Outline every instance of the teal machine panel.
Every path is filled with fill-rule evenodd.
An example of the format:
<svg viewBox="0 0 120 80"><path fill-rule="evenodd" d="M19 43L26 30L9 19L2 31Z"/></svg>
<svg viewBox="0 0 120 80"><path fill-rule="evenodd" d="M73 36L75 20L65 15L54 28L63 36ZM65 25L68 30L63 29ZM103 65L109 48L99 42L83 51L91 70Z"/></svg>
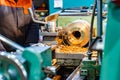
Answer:
<svg viewBox="0 0 120 80"><path fill-rule="evenodd" d="M93 1L95 0L63 0L63 8L77 7L84 6L88 6L88 7L95 2ZM49 12L50 14L60 10L60 8L54 8L54 0L49 0ZM72 3L72 4L71 5L71 3Z"/></svg>
<svg viewBox="0 0 120 80"><path fill-rule="evenodd" d="M120 73L119 75L120 69L120 25L119 27L120 23L120 15L119 17L120 9L120 1L118 0L113 0L116 1L117 4L115 4L111 2L109 2L108 9L108 19L106 29L105 41L104 48L104 53L102 65L101 75L101 79L99 80L120 80Z"/></svg>
<svg viewBox="0 0 120 80"><path fill-rule="evenodd" d="M15 52L10 53L12 52L10 52L0 51L0 80L49 80L47 79L52 80L48 75L54 76L54 75L56 72L55 67L54 69L54 65L52 68L52 62L51 64L52 58L52 56L50 46L43 45L37 44L35 44L29 47L25 48L14 42L5 37L0 34L0 41L2 41L10 45L16 49L18 50Z"/></svg>

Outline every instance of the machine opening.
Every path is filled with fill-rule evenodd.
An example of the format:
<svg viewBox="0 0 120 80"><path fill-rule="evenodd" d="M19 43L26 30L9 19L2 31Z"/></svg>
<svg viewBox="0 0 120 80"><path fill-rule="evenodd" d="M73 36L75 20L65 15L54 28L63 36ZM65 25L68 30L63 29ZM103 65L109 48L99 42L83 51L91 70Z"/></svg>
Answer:
<svg viewBox="0 0 120 80"><path fill-rule="evenodd" d="M75 38L79 39L81 37L81 33L79 31L75 31L71 34L73 34Z"/></svg>

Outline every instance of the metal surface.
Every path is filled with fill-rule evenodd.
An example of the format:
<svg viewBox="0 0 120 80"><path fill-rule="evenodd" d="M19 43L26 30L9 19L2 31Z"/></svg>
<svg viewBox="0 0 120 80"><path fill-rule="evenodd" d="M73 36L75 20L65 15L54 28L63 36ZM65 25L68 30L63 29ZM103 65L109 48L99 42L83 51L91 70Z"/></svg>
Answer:
<svg viewBox="0 0 120 80"><path fill-rule="evenodd" d="M92 40L93 35L91 34L93 34L93 30L94 20L95 14L96 10L95 12L96 8L96 2L98 1L95 0L94 3L92 16L91 21L90 30L90 34L89 47L91 46ZM92 53L91 54L91 49L89 49L87 55L88 55L88 59L91 59Z"/></svg>
<svg viewBox="0 0 120 80"><path fill-rule="evenodd" d="M37 45L39 46L34 46L26 48L24 52L22 54L23 58L27 59L25 60L28 61L29 64L27 65L31 67L28 68L30 69L29 74L29 80L43 80L47 75L44 73L43 68L43 67L52 66L51 59L52 61L51 51L49 46L41 46Z"/></svg>
<svg viewBox="0 0 120 80"><path fill-rule="evenodd" d="M103 51L104 47L103 42L103 38L99 37L96 37L95 40L94 39L92 43L89 47L89 50L102 51Z"/></svg>
<svg viewBox="0 0 120 80"><path fill-rule="evenodd" d="M71 59L67 58L69 59L65 58L58 58L57 60L57 64L63 66L67 66L65 67L70 66L77 66L81 63L81 59Z"/></svg>
<svg viewBox="0 0 120 80"><path fill-rule="evenodd" d="M119 27L120 23L120 15L119 17L120 10L120 6L111 2L109 2L108 7L108 17L106 29L105 39L104 50L104 54L102 64L101 75L99 76L101 76L100 80L120 80L120 72L119 74L120 70L120 25ZM120 0L115 0L118 1Z"/></svg>
<svg viewBox="0 0 120 80"><path fill-rule="evenodd" d="M74 46L72 45L77 46L78 46L82 47L88 43L89 39L89 33L90 25L87 21L83 20L77 20L75 21L68 25L68 26L58 33L58 37L56 38L57 42L65 45L69 45ZM60 41L62 42L59 42Z"/></svg>
<svg viewBox="0 0 120 80"><path fill-rule="evenodd" d="M69 59L82 59L83 58L85 53L56 53L55 56L56 58Z"/></svg>
<svg viewBox="0 0 120 80"><path fill-rule="evenodd" d="M87 21L83 20L77 20L75 21L66 27L65 29L68 35L68 39L67 37L68 41L68 43L71 45L78 45L82 47L83 46L87 44L89 40L89 35L90 25Z"/></svg>
<svg viewBox="0 0 120 80"><path fill-rule="evenodd" d="M94 3L92 16L91 20L90 31L90 35L89 46L91 45L92 41L92 36L93 30L94 20L96 7L96 2L98 1L95 0Z"/></svg>
<svg viewBox="0 0 120 80"><path fill-rule="evenodd" d="M44 24L49 24L46 22L40 21L35 19L34 16L33 12L31 8L28 8L29 14L30 12L31 17L34 22Z"/></svg>
<svg viewBox="0 0 120 80"><path fill-rule="evenodd" d="M28 8L28 10L30 14L33 21L33 22L43 24L45 24L44 28L45 26L46 30L46 31L53 32L57 31L56 30L56 21L59 15L59 14L50 15L46 17L45 16L45 21L46 22L35 19L33 12L31 8Z"/></svg>
<svg viewBox="0 0 120 80"><path fill-rule="evenodd" d="M103 34L102 30L103 32L102 27L102 0L97 0L97 7L98 11L97 16L97 37L101 37ZM100 54L98 56L99 64L103 63L102 62L102 52L101 51L97 53Z"/></svg>
<svg viewBox="0 0 120 80"><path fill-rule="evenodd" d="M7 38L0 34L0 40L15 48L19 50L24 51L24 48L11 40Z"/></svg>
<svg viewBox="0 0 120 80"><path fill-rule="evenodd" d="M27 80L27 73L23 65L16 57L16 56L13 55L6 52L0 52L0 67L1 65L0 70L0 74L4 76L6 79L4 80L8 79L6 80Z"/></svg>
<svg viewBox="0 0 120 80"><path fill-rule="evenodd" d="M84 12L80 13L81 12L74 13L70 13L65 12L58 14L61 16L87 16L91 13L88 12Z"/></svg>
<svg viewBox="0 0 120 80"><path fill-rule="evenodd" d="M10 80L42 80L46 78L48 74L50 75L54 75L55 73L55 69L56 68L52 67L51 59L52 61L51 51L50 47L46 45L33 45L33 46L25 48L23 52L20 51L19 57L15 51L15 54L13 53L1 52L0 55L0 79L7 80L5 79ZM7 54L4 54L5 53Z"/></svg>
<svg viewBox="0 0 120 80"><path fill-rule="evenodd" d="M56 48L55 51L56 52L55 57L57 60L57 64L65 66L78 66L86 53L88 49L83 47L88 43L89 39L89 33L90 25L87 21L83 20L77 20L75 21L68 25L68 26L58 33L58 37L56 39L58 43L59 47Z"/></svg>
<svg viewBox="0 0 120 80"><path fill-rule="evenodd" d="M80 75L80 64L69 76L66 80L83 80L83 79Z"/></svg>
<svg viewBox="0 0 120 80"><path fill-rule="evenodd" d="M57 64L64 66L78 66L83 58L84 56L84 54L82 53L57 53L56 52L55 57L57 61Z"/></svg>
<svg viewBox="0 0 120 80"><path fill-rule="evenodd" d="M52 46L52 45L56 45L57 43L55 40L56 36L58 36L58 33L56 32L40 32L41 40L42 43L45 44Z"/></svg>
<svg viewBox="0 0 120 80"><path fill-rule="evenodd" d="M97 0L97 12L98 10L97 17L97 36L100 37L102 36L102 0Z"/></svg>
<svg viewBox="0 0 120 80"><path fill-rule="evenodd" d="M46 78L48 73L49 74L51 75L55 74L55 68L52 67L51 59L52 61L51 51L50 47L46 45L42 46L44 45L34 45L30 47L25 48L25 49L12 41L7 38L3 37L5 36L0 35L0 40L3 41L8 44L18 49L20 53L21 57L16 55L16 56L14 55L18 53L13 54L11 53L12 54L5 52L1 52L0 55L0 79L4 80L8 79L6 80L42 80ZM22 57L27 63L23 64L24 60L21 59L21 63L19 59ZM44 68L47 72L46 72L42 69ZM29 67L28 69L24 69L27 67Z"/></svg>
<svg viewBox="0 0 120 80"><path fill-rule="evenodd" d="M84 58L81 64L80 75L84 77L86 77L87 80L96 80L98 75L99 75L100 71L99 73L100 67L101 66L96 63L97 60L94 58L91 59L91 60L87 58Z"/></svg>
<svg viewBox="0 0 120 80"><path fill-rule="evenodd" d="M58 33L56 32L40 32L40 35L43 36L58 36Z"/></svg>

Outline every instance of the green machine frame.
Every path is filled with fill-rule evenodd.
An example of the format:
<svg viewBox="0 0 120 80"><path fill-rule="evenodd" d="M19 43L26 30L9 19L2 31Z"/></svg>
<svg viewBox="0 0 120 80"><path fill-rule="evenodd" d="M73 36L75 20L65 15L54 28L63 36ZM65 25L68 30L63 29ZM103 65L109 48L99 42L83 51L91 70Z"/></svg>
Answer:
<svg viewBox="0 0 120 80"><path fill-rule="evenodd" d="M5 52L0 52L0 80L43 80L49 77L47 76L50 75L54 75L55 73L55 69L56 68L52 67L52 56L50 46L37 45L37 44L33 46L25 48L24 48L21 46L12 41L5 37L0 34L0 40L5 42L10 45L19 50L18 52L11 54L13 53ZM19 55L21 56L18 56Z"/></svg>
<svg viewBox="0 0 120 80"><path fill-rule="evenodd" d="M119 75L120 69L120 14L119 16L120 12L120 4L119 6L120 1L118 0L113 0L119 3L116 4L112 2L109 2L108 5L108 17L106 29L105 39L104 48L104 54L102 64L102 66L100 80L120 80L120 73Z"/></svg>

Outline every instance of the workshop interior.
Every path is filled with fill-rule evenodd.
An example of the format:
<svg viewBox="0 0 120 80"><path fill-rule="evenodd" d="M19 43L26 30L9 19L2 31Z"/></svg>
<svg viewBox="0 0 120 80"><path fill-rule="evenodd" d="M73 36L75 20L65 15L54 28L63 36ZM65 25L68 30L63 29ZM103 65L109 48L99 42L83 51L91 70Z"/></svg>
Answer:
<svg viewBox="0 0 120 80"><path fill-rule="evenodd" d="M34 7L33 9L29 8L27 9L31 18L33 22L39 24L39 39L38 43L30 45L31 46L25 47L21 46L21 45L5 36L0 33L0 42L3 42L14 48L15 50L10 52L6 51L0 51L0 80L120 80L119 74L120 68L120 37L119 39L120 33L120 26L119 28L120 22L120 0L32 0ZM1 23L0 26L1 28Z"/></svg>

